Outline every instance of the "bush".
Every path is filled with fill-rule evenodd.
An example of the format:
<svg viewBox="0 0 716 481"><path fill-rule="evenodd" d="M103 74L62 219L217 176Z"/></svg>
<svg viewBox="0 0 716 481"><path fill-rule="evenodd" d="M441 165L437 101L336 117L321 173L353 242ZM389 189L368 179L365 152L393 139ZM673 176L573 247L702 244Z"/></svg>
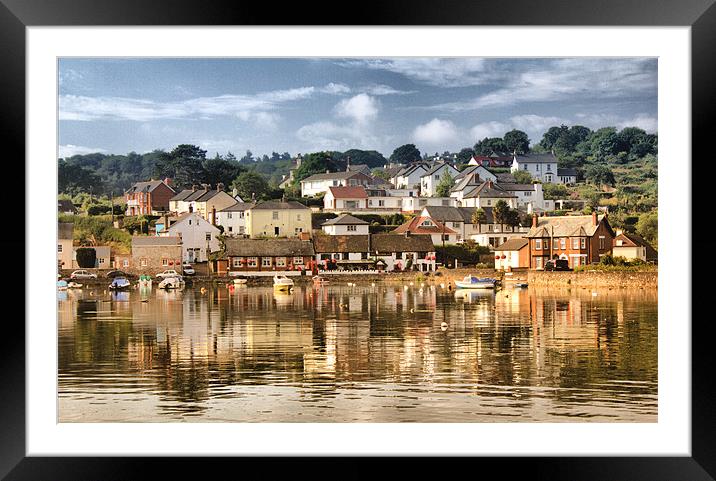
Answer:
<svg viewBox="0 0 716 481"><path fill-rule="evenodd" d="M77 264L82 268L94 268L96 263L96 249L92 248L81 247L76 250L76 256Z"/></svg>

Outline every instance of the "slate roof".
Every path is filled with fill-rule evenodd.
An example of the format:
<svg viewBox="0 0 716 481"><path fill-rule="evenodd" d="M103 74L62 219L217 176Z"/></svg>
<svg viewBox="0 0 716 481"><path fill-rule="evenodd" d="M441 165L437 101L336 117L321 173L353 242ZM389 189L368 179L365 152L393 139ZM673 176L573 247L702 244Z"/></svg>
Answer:
<svg viewBox="0 0 716 481"><path fill-rule="evenodd" d="M434 220L441 222L463 222L468 224L472 224L472 215L476 209L472 207L459 207L437 206L428 206L423 209ZM487 224L494 223L493 208L491 207L483 207L482 209L485 213L486 221L483 223Z"/></svg>
<svg viewBox="0 0 716 481"><path fill-rule="evenodd" d="M353 216L349 214L343 214L336 217L328 220L321 225L369 225L369 222L363 220Z"/></svg>
<svg viewBox="0 0 716 481"><path fill-rule="evenodd" d="M507 241L494 249L494 251L517 251L527 246L529 241L525 238L512 238Z"/></svg>
<svg viewBox="0 0 716 481"><path fill-rule="evenodd" d="M361 172L350 171L352 172L341 171L341 172L324 173L316 174L310 176L300 181L302 182L324 180L340 180L349 179L355 176L362 175L366 175Z"/></svg>
<svg viewBox="0 0 716 481"><path fill-rule="evenodd" d="M73 229L74 223L58 223L58 239L63 240L69 240L73 239Z"/></svg>
<svg viewBox="0 0 716 481"><path fill-rule="evenodd" d="M132 247L139 246L174 246L182 244L180 237L174 236L132 236Z"/></svg>
<svg viewBox="0 0 716 481"><path fill-rule="evenodd" d="M368 235L337 235L335 236L317 233L313 239L315 253L350 253L369 252L369 239Z"/></svg>
<svg viewBox="0 0 716 481"><path fill-rule="evenodd" d="M218 211L216 212L236 212L245 211L255 206L255 204L251 203L240 202L236 202L236 203Z"/></svg>
<svg viewBox="0 0 716 481"><path fill-rule="evenodd" d="M515 178L511 173L498 173L493 175L497 176L496 177L498 183L503 184L512 183L516 183L516 179Z"/></svg>
<svg viewBox="0 0 716 481"><path fill-rule="evenodd" d="M264 201L258 203L251 208L253 210L271 210L294 209L303 209L310 210L310 208L299 202L295 201Z"/></svg>
<svg viewBox="0 0 716 481"><path fill-rule="evenodd" d="M126 194L142 192L151 192L161 185L164 185L174 192L174 190L170 186L166 186L163 181L147 181L145 182L137 182L133 184L130 188L125 191Z"/></svg>
<svg viewBox="0 0 716 481"><path fill-rule="evenodd" d="M517 162L520 163L554 163L556 167L558 161L555 155L551 153L544 153L538 154L533 153L529 154L520 154L516 156Z"/></svg>
<svg viewBox="0 0 716 481"><path fill-rule="evenodd" d="M444 167L452 168L453 170L457 170L451 164L443 162L434 165L429 169L427 171L423 176L425 176L430 175Z"/></svg>
<svg viewBox="0 0 716 481"><path fill-rule="evenodd" d="M575 176L576 178L577 172L578 171L574 168L558 168L557 171L557 175L560 176Z"/></svg>
<svg viewBox="0 0 716 481"><path fill-rule="evenodd" d="M508 192L504 190L496 184L486 181L479 186L463 194L463 198L470 198L479 196L489 198L514 198L517 197Z"/></svg>
<svg viewBox="0 0 716 481"><path fill-rule="evenodd" d="M171 198L170 201L182 201L186 199L189 196L194 193L194 191L190 189L186 189L181 191Z"/></svg>
<svg viewBox="0 0 716 481"><path fill-rule="evenodd" d="M457 232L447 227L439 221L431 218L421 216L417 216L396 228L393 232L397 234L402 234L407 232L418 235L425 234L456 234ZM426 226L421 225L426 219L431 221L434 225Z"/></svg>
<svg viewBox="0 0 716 481"><path fill-rule="evenodd" d="M58 200L58 211L62 212L66 212L70 211L76 213L77 211L76 207L74 205L71 200L65 199L61 199L63 200Z"/></svg>
<svg viewBox="0 0 716 481"><path fill-rule="evenodd" d="M642 237L636 234L628 233L622 233L615 237L613 244L614 247L625 247L623 246L634 247L638 246L641 247L646 247L646 257L647 261L654 261L658 260L658 254L656 250ZM626 243L621 246L617 246L616 240L621 240Z"/></svg>
<svg viewBox="0 0 716 481"><path fill-rule="evenodd" d="M204 190L204 188L200 188L195 191L191 189L187 189L183 190L169 200L172 201L181 201L190 202L194 201L201 202L205 202L209 200L223 191L219 190Z"/></svg>
<svg viewBox="0 0 716 481"><path fill-rule="evenodd" d="M537 227L531 227L525 236L526 238L541 237L549 237L551 236L558 237L582 236L591 237L596 231L598 226L593 225L593 220L592 215L581 215L577 216L542 216L537 218ZM604 215L598 215L598 223L603 221L607 222L607 226L611 229Z"/></svg>
<svg viewBox="0 0 716 481"><path fill-rule="evenodd" d="M333 196L338 199L351 199L358 198L363 199L368 197L365 188L362 186L338 186L334 187L328 187Z"/></svg>
<svg viewBox="0 0 716 481"><path fill-rule="evenodd" d="M392 178L396 176L404 167L404 166L400 165L402 166L396 166L385 169L384 170L389 177L390 178Z"/></svg>
<svg viewBox="0 0 716 481"><path fill-rule="evenodd" d="M348 172L361 172L367 175L369 175L371 171L370 167L366 164L352 164L347 167Z"/></svg>
<svg viewBox="0 0 716 481"><path fill-rule="evenodd" d="M534 184L528 184L508 183L503 184L499 184L500 188L506 191L534 191L535 189Z"/></svg>
<svg viewBox="0 0 716 481"><path fill-rule="evenodd" d="M272 256L312 256L315 254L313 242L296 239L240 239L226 238L224 240L226 256L233 257L249 257Z"/></svg>
<svg viewBox="0 0 716 481"><path fill-rule="evenodd" d="M463 177L451 190L451 192L457 192L474 187L481 185L485 181L480 178L479 174L475 172L471 172Z"/></svg>
<svg viewBox="0 0 716 481"><path fill-rule="evenodd" d="M371 252L376 252L383 254L397 252L431 252L435 249L430 235L411 235L407 236L398 234L388 233L386 234L373 234L371 237Z"/></svg>

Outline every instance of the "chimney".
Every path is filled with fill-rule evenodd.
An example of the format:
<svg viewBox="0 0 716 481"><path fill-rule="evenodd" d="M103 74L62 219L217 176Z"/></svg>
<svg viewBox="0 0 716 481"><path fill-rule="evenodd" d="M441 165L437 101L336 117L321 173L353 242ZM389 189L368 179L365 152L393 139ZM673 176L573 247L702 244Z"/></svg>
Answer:
<svg viewBox="0 0 716 481"><path fill-rule="evenodd" d="M532 227L536 228L538 223L538 220L537 215L535 212L532 216Z"/></svg>
<svg viewBox="0 0 716 481"><path fill-rule="evenodd" d="M406 238L410 237L411 234L409 230L406 230L405 235Z"/></svg>
<svg viewBox="0 0 716 481"><path fill-rule="evenodd" d="M168 186L171 186L172 182L171 178L166 177L165 179L164 177L163 183Z"/></svg>
<svg viewBox="0 0 716 481"><path fill-rule="evenodd" d="M488 180L488 188L492 189L494 185L492 180Z"/></svg>
<svg viewBox="0 0 716 481"><path fill-rule="evenodd" d="M210 190L210 184L202 184L203 190L206 191Z"/></svg>
<svg viewBox="0 0 716 481"><path fill-rule="evenodd" d="M212 207L211 218L211 223L212 225L216 225L216 207L214 206Z"/></svg>
<svg viewBox="0 0 716 481"><path fill-rule="evenodd" d="M191 189L194 192L196 192L198 188L198 185L194 184Z"/></svg>
<svg viewBox="0 0 716 481"><path fill-rule="evenodd" d="M235 197L238 195L238 191L235 187L232 191L232 196Z"/></svg>
<svg viewBox="0 0 716 481"><path fill-rule="evenodd" d="M216 188L218 189L216 190L223 191L225 187L226 186L222 183L218 183Z"/></svg>
<svg viewBox="0 0 716 481"><path fill-rule="evenodd" d="M592 213L592 222L594 226L597 226L598 224L598 218L597 213L598 212L594 211Z"/></svg>

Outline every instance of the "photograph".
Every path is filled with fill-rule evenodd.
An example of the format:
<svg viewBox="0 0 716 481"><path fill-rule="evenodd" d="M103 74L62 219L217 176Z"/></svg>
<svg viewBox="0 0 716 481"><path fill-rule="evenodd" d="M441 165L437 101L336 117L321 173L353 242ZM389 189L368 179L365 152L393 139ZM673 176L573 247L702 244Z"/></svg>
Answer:
<svg viewBox="0 0 716 481"><path fill-rule="evenodd" d="M61 56L56 58L56 169L57 201L56 280L56 302L49 284L48 301L56 303L57 423L636 423L656 426L660 422L658 269L659 57L647 56L480 57L476 56L155 57Z"/></svg>

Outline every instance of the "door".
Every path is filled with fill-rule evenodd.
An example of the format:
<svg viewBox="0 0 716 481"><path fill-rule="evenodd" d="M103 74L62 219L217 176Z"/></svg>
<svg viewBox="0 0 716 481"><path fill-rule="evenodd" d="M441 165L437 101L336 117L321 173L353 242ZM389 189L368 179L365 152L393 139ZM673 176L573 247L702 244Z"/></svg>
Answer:
<svg viewBox="0 0 716 481"><path fill-rule="evenodd" d="M188 249L187 252L187 260L190 264L195 262L195 260L194 249Z"/></svg>
<svg viewBox="0 0 716 481"><path fill-rule="evenodd" d="M280 234L280 228L276 226L275 228L274 226L274 235L277 236Z"/></svg>

